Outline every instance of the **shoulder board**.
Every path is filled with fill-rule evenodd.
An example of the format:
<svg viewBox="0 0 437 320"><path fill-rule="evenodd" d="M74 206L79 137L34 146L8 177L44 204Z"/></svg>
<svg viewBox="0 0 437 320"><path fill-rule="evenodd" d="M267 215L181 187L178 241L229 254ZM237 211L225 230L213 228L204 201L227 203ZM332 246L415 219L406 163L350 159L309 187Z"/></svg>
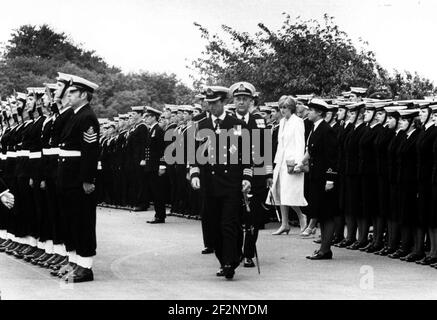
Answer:
<svg viewBox="0 0 437 320"><path fill-rule="evenodd" d="M255 119L256 124L258 128L266 128L266 125L264 119L260 118L262 119Z"/></svg>
<svg viewBox="0 0 437 320"><path fill-rule="evenodd" d="M198 120L192 122L196 123L200 123L200 122L205 120L209 118L206 116L204 116L204 117Z"/></svg>

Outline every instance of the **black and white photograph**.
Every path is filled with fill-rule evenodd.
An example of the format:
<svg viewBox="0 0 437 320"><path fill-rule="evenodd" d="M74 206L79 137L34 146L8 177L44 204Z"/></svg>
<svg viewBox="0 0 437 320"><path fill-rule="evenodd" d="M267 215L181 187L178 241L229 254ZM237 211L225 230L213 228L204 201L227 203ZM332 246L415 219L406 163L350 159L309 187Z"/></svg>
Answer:
<svg viewBox="0 0 437 320"><path fill-rule="evenodd" d="M434 34L437 29L437 2L432 0L86 0L17 0L2 3L0 34L0 300L118 300L163 301L165 305L154 305L166 317L219 318L230 315L274 318L269 301L334 300L437 300L437 61Z"/></svg>

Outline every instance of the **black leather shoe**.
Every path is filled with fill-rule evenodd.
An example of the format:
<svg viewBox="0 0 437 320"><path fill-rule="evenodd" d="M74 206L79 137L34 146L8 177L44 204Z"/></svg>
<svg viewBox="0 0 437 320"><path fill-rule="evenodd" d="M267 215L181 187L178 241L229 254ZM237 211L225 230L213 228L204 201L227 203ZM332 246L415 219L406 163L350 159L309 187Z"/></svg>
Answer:
<svg viewBox="0 0 437 320"><path fill-rule="evenodd" d="M214 249L206 247L207 248L205 248L200 252L203 254L209 254L214 253Z"/></svg>
<svg viewBox="0 0 437 320"><path fill-rule="evenodd" d="M351 245L347 247L346 248L346 249L353 250L359 250L361 248L365 247L367 244L367 242L361 242L357 241L355 242Z"/></svg>
<svg viewBox="0 0 437 320"><path fill-rule="evenodd" d="M431 265L437 263L437 257L432 257L428 256L421 260L416 261L417 264L424 265Z"/></svg>
<svg viewBox="0 0 437 320"><path fill-rule="evenodd" d="M381 251L383 249L383 245L373 245L364 252L369 253L373 253Z"/></svg>
<svg viewBox="0 0 437 320"><path fill-rule="evenodd" d="M59 256L58 254L51 254L50 258L47 259L43 261L39 261L38 264L38 265L42 267L46 266L47 263L47 266L52 264L52 262L56 260Z"/></svg>
<svg viewBox="0 0 437 320"><path fill-rule="evenodd" d="M223 267L219 267L221 268L216 272L216 276L221 277L225 276L223 269Z"/></svg>
<svg viewBox="0 0 437 320"><path fill-rule="evenodd" d="M345 239L336 245L334 246L341 248L345 248L351 245L357 241L355 240L349 240Z"/></svg>
<svg viewBox="0 0 437 320"><path fill-rule="evenodd" d="M336 246L334 245L341 243L344 239L344 237L334 237L334 239L332 241L332 245Z"/></svg>
<svg viewBox="0 0 437 320"><path fill-rule="evenodd" d="M77 283L92 281L94 280L93 273L92 269L84 268L78 265L77 265L73 272L68 275L68 277L66 277L66 281L70 282Z"/></svg>
<svg viewBox="0 0 437 320"><path fill-rule="evenodd" d="M399 259L406 256L411 252L407 251L406 251L402 249L398 249L397 251L393 253L388 255L388 257L392 258L393 259Z"/></svg>
<svg viewBox="0 0 437 320"><path fill-rule="evenodd" d="M369 243L364 247L359 248L359 250L365 252L373 246L373 244L371 243Z"/></svg>
<svg viewBox="0 0 437 320"><path fill-rule="evenodd" d="M31 254L37 249L37 247L33 247L29 245L27 249L21 252L22 257L23 256Z"/></svg>
<svg viewBox="0 0 437 320"><path fill-rule="evenodd" d="M245 258L245 260L243 266L247 268L250 268L255 267L255 264L252 258Z"/></svg>
<svg viewBox="0 0 437 320"><path fill-rule="evenodd" d="M230 265L225 265L223 268L223 272L226 279L230 280L233 279L235 272L234 268Z"/></svg>
<svg viewBox="0 0 437 320"><path fill-rule="evenodd" d="M53 254L50 254L46 253L46 254L40 257L39 259L35 260L35 263L32 262L32 264L39 265L46 262L46 261L50 260L53 256Z"/></svg>
<svg viewBox="0 0 437 320"><path fill-rule="evenodd" d="M16 257L21 256L24 251L28 249L29 245L25 244L24 244L20 246L13 251L12 254L13 255Z"/></svg>
<svg viewBox="0 0 437 320"><path fill-rule="evenodd" d="M22 245L18 243L14 243L14 244L9 246L5 251L6 253L10 255L13 254L14 251Z"/></svg>
<svg viewBox="0 0 437 320"><path fill-rule="evenodd" d="M425 257L425 254L410 253L410 254L403 258L401 258L402 261L411 262L413 262L421 260Z"/></svg>
<svg viewBox="0 0 437 320"><path fill-rule="evenodd" d="M68 257L62 257L63 259L56 264L51 265L50 268L52 270L56 272L60 270L63 266L68 264ZM56 275L54 274L50 273L53 275Z"/></svg>
<svg viewBox="0 0 437 320"><path fill-rule="evenodd" d="M8 246L12 244L13 243L12 240L8 239L7 241L2 243L0 246L0 252L4 252Z"/></svg>
<svg viewBox="0 0 437 320"><path fill-rule="evenodd" d="M60 278L62 278L70 273L75 269L77 265L74 263L70 263L69 261L69 263L60 268L56 276Z"/></svg>
<svg viewBox="0 0 437 320"><path fill-rule="evenodd" d="M39 249L36 247L31 247L27 249L20 254L22 255L16 256L18 259L22 259L27 256L31 256Z"/></svg>
<svg viewBox="0 0 437 320"><path fill-rule="evenodd" d="M37 258L41 256L45 253L45 250L37 248L33 254L32 255L28 255L24 256L23 260L27 262L31 262L31 260Z"/></svg>
<svg viewBox="0 0 437 320"><path fill-rule="evenodd" d="M147 221L147 223L154 224L165 223L165 220L161 219L153 219L155 220Z"/></svg>
<svg viewBox="0 0 437 320"><path fill-rule="evenodd" d="M332 259L333 253L332 255L332 251L329 251L325 253L321 253L319 250L318 252L312 255L313 256L308 256L305 258L312 260L325 260Z"/></svg>
<svg viewBox="0 0 437 320"><path fill-rule="evenodd" d="M64 257L58 254L54 254L52 258L51 259L46 261L43 263L39 264L41 267L48 268L59 263L60 262L64 259Z"/></svg>
<svg viewBox="0 0 437 320"><path fill-rule="evenodd" d="M38 257L31 259L31 261L30 262L35 265L39 263L38 262L47 258L48 254L44 251L44 253Z"/></svg>

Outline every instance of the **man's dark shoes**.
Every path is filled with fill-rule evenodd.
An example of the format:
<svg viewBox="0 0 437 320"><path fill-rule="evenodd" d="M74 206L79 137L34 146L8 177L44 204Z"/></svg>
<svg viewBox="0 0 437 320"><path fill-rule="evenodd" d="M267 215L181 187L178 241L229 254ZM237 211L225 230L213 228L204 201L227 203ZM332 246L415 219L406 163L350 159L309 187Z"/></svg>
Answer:
<svg viewBox="0 0 437 320"><path fill-rule="evenodd" d="M305 258L312 260L327 260L332 259L332 251L329 251L325 253L321 253L319 250L318 252L315 252L312 256L308 256Z"/></svg>
<svg viewBox="0 0 437 320"><path fill-rule="evenodd" d="M23 260L27 262L31 262L32 260L41 257L44 253L45 255L45 250L37 248L34 252L33 254L25 255L23 259Z"/></svg>
<svg viewBox="0 0 437 320"><path fill-rule="evenodd" d="M0 246L0 252L4 252L8 246L12 244L13 242L12 240L8 239L7 241L3 242Z"/></svg>
<svg viewBox="0 0 437 320"><path fill-rule="evenodd" d="M70 273L69 272L66 276L62 279L69 282L78 283L92 281L94 280L93 273L92 269L85 268L81 266L77 265L76 266Z"/></svg>
<svg viewBox="0 0 437 320"><path fill-rule="evenodd" d="M208 247L204 248L201 252L203 254L210 254L214 252L214 249Z"/></svg>
<svg viewBox="0 0 437 320"><path fill-rule="evenodd" d="M8 247L5 251L6 253L10 255L13 254L14 251L22 245L18 243L14 243L13 245L8 246Z"/></svg>
<svg viewBox="0 0 437 320"><path fill-rule="evenodd" d="M224 275L224 272L223 267L219 267L221 268L216 272L216 276L221 277L225 276Z"/></svg>
<svg viewBox="0 0 437 320"><path fill-rule="evenodd" d="M408 262L413 262L421 260L425 257L425 254L423 254L411 253L400 260Z"/></svg>
<svg viewBox="0 0 437 320"><path fill-rule="evenodd" d="M247 268L250 268L255 267L255 264L252 258L246 258L245 257L243 266Z"/></svg>
<svg viewBox="0 0 437 320"><path fill-rule="evenodd" d="M165 223L165 220L163 219L153 219L155 220L147 221L147 223L154 224Z"/></svg>
<svg viewBox="0 0 437 320"><path fill-rule="evenodd" d="M399 259L408 255L411 252L401 249L399 249L393 253L388 255L388 257L392 258L393 259Z"/></svg>
<svg viewBox="0 0 437 320"><path fill-rule="evenodd" d="M437 263L437 257L432 257L428 256L424 258L424 259L416 261L417 264L424 265L429 265Z"/></svg>
<svg viewBox="0 0 437 320"><path fill-rule="evenodd" d="M225 265L223 268L223 272L226 279L231 280L229 279L233 279L235 273L234 268L230 265Z"/></svg>

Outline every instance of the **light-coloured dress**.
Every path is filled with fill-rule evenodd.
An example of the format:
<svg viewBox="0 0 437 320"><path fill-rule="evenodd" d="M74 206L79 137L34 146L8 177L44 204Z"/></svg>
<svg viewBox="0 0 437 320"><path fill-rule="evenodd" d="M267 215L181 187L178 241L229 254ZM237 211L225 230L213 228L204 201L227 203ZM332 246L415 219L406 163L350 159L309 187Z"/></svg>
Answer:
<svg viewBox="0 0 437 320"><path fill-rule="evenodd" d="M307 206L307 202L304 196L304 173L288 174L286 160L294 160L297 165L301 164L305 153L305 132L304 121L293 113L288 120L284 118L280 120L280 125L278 135L278 145L276 155L274 161L276 165L273 174L273 182L272 191L274 200L274 204L278 205L293 206ZM272 204L270 200L270 196L267 196L266 204Z"/></svg>

